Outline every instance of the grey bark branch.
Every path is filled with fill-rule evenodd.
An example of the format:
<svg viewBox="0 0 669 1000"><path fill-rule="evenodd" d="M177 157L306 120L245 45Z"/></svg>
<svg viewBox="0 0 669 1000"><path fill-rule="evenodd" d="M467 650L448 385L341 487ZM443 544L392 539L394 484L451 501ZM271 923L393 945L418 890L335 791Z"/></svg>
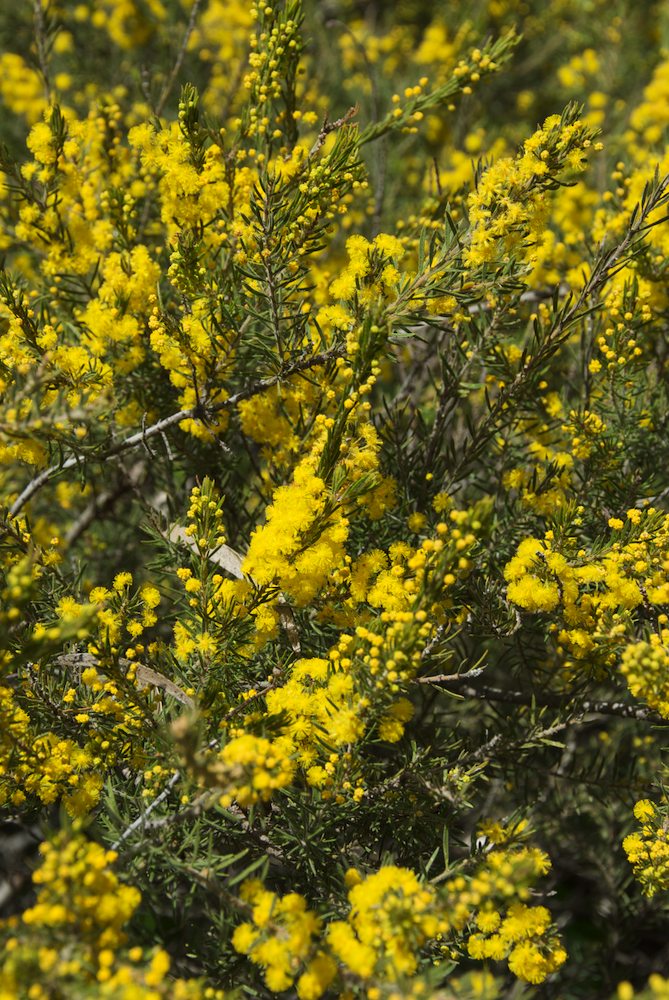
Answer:
<svg viewBox="0 0 669 1000"><path fill-rule="evenodd" d="M464 697L481 701L487 700L521 705L529 707L534 706L539 707L568 708L570 703L567 698L557 694L545 693L538 697L519 691L509 690L488 686L476 687L467 684L457 692ZM574 705L580 714L590 714L614 716L625 718L630 718L655 724L669 724L649 708L645 706L632 705L622 701L587 700ZM448 682L453 686L457 686L459 679L470 679L471 675L452 676ZM427 679L434 683L435 679Z"/></svg>
<svg viewBox="0 0 669 1000"><path fill-rule="evenodd" d="M53 477L66 470L91 461L105 461L133 448L146 444L147 440L152 438L186 419L199 419L206 423L209 414L214 414L225 409L231 409L240 402L261 393L294 374L325 364L343 355L345 350L343 345L334 349L293 362L276 375L258 381L234 394L226 399L203 410L198 406L176 412L97 453L89 455L71 455L60 464L51 466L44 470L27 485L12 505L9 512L12 517L16 517L28 501Z"/></svg>

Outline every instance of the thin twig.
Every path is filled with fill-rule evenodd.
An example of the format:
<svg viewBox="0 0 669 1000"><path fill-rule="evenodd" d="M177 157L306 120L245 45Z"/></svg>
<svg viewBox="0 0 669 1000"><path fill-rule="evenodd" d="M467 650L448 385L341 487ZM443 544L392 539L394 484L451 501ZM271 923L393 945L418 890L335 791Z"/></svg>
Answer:
<svg viewBox="0 0 669 1000"><path fill-rule="evenodd" d="M117 850L122 843L126 840L137 830L143 827L147 818L169 795L171 791L181 778L181 771L174 771L167 784L159 794L149 803L144 811L126 828L112 845L112 850Z"/></svg>
<svg viewBox="0 0 669 1000"><path fill-rule="evenodd" d="M70 548L90 526L93 522L99 518L108 510L113 507L114 503L122 496L140 483L146 468L145 462L139 461L134 464L130 470L124 473L124 477L113 489L105 491L93 497L66 534L65 541L66 548Z"/></svg>
<svg viewBox="0 0 669 1000"><path fill-rule="evenodd" d="M348 109L345 115L334 121L329 121L326 114L324 118L318 135L308 154L308 158L311 159L316 155L323 145L328 135L348 124L357 113L357 105Z"/></svg>
<svg viewBox="0 0 669 1000"><path fill-rule="evenodd" d="M194 0L189 19L176 59L169 76L164 85L155 109L155 113L156 117L160 117L170 94L176 81L185 57L188 45L194 29L201 5L201 0Z"/></svg>
<svg viewBox="0 0 669 1000"><path fill-rule="evenodd" d="M468 685L458 691L463 697L483 701L488 700L523 705L529 707L545 708L549 707L560 708L568 707L568 697L555 694L545 693L540 697L520 691L506 690L489 686L473 687ZM667 720L663 719L647 707L631 705L625 702L591 701L583 701L576 706L579 713L615 716L623 718L631 718L656 724L667 724ZM456 687L459 679L464 679L468 675L456 675L448 682Z"/></svg>
<svg viewBox="0 0 669 1000"><path fill-rule="evenodd" d="M220 789L206 790L184 808L175 812L150 821L143 826L143 832L150 833L173 826L186 820L198 818L211 805L220 797ZM266 835L255 831L252 827L241 808L232 803L225 807L225 811L239 822L245 835L253 839L268 857L272 857L280 861L285 861L283 853L274 845Z"/></svg>
<svg viewBox="0 0 669 1000"><path fill-rule="evenodd" d="M499 733L480 747L457 760L457 767L464 763L488 761L505 741L505 734ZM534 735L528 733L520 740L516 740L507 745L511 747L521 747L531 739L538 740L549 738L581 720L577 718L566 721L557 722L546 728L537 731Z"/></svg>
<svg viewBox="0 0 669 1000"><path fill-rule="evenodd" d="M158 829L191 816L197 816L205 807L211 792L204 793L184 810L155 821L150 824L146 823L147 818L167 797L183 776L182 770L177 769L173 773L164 788L149 804L140 816L131 823L121 834L111 847L115 850L138 829L149 830ZM278 675L274 680L265 684L253 695L230 710L222 721L227 721L244 709L249 703L264 695L273 688L278 679ZM232 804L227 809L245 824L245 832L252 832L247 820L241 809ZM220 736L209 741L205 749L212 750L220 744ZM268 854L281 855L269 845L266 849Z"/></svg>
<svg viewBox="0 0 669 1000"><path fill-rule="evenodd" d="M51 88L48 63L48 43L46 29L45 15L41 0L34 0L33 13L35 41L38 63L44 86L44 95L47 103L51 103Z"/></svg>
<svg viewBox="0 0 669 1000"><path fill-rule="evenodd" d="M120 845L137 830L144 827L147 818L169 795L172 790L182 778L182 771L178 769L173 772L167 783L162 790L147 806L144 810L120 835L112 845L112 850L117 850ZM218 737L209 742L205 749L214 749L220 741Z"/></svg>
<svg viewBox="0 0 669 1000"><path fill-rule="evenodd" d="M10 516L16 516L26 503L52 476L89 460L105 460L144 443L146 439L160 433L169 427L186 419L198 417L194 407L174 413L155 424L110 447L102 454L88 456L72 455L59 465L49 467L32 480L21 493L10 509Z"/></svg>
<svg viewBox="0 0 669 1000"><path fill-rule="evenodd" d="M210 803L220 796L220 791L208 789L197 797L186 807L174 813L171 813L145 823L143 827L143 832L150 833L171 826L188 819L199 817L207 808Z"/></svg>
<svg viewBox="0 0 669 1000"><path fill-rule="evenodd" d="M485 673L486 667L482 666L473 669L465 673L443 674L428 676L422 676L414 678L415 683L441 686L445 683L457 683L465 679L471 680Z"/></svg>
<svg viewBox="0 0 669 1000"><path fill-rule="evenodd" d="M11 517L16 517L25 505L51 478L68 469L92 461L104 461L135 447L146 443L148 439L162 433L168 428L188 419L202 419L204 415L201 408L197 407L181 410L166 417L154 424L107 448L104 452L88 455L71 455L61 463L45 469L27 485L9 510ZM297 373L325 364L345 354L345 347L340 345L335 348L289 364L276 375L260 380L222 401L208 407L208 412L213 414L225 409L232 408L242 401L259 394Z"/></svg>

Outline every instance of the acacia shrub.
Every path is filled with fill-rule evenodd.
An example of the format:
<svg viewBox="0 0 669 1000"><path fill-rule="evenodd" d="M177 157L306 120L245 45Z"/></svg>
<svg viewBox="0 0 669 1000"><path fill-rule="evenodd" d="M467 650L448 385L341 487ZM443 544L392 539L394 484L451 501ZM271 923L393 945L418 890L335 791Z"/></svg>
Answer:
<svg viewBox="0 0 669 1000"><path fill-rule="evenodd" d="M667 13L658 2L645 17L631 4L472 3L468 18L418 2L394 5L111 0L68 5L41 2L1 14L0 95L4 103L0 373L1 576L0 795L7 833L40 843L39 852L8 874L0 930L3 997L212 997L227 994L365 997L664 997L666 889L669 885L662 737L669 711L666 337L667 63L660 46Z"/></svg>

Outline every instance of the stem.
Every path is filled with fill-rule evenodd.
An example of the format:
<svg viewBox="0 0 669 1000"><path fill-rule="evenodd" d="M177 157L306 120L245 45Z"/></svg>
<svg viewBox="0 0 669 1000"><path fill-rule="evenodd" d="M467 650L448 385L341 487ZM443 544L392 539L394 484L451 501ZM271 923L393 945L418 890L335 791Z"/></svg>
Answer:
<svg viewBox="0 0 669 1000"><path fill-rule="evenodd" d="M48 63L48 43L46 27L45 14L42 4L42 0L34 0L33 10L34 14L33 18L35 34L35 42L37 54L37 59L44 86L44 94L47 104L51 104L52 94Z"/></svg>
<svg viewBox="0 0 669 1000"><path fill-rule="evenodd" d="M195 27L202 0L194 0L189 19L175 62L162 90L157 104L155 110L156 117L160 117L167 101L176 81L184 60L189 42Z"/></svg>
<svg viewBox="0 0 669 1000"><path fill-rule="evenodd" d="M467 685L459 691L464 697L481 701L503 702L531 707L544 708L550 707L564 708L569 705L568 695L562 695L546 693L539 697L519 691L509 690L488 686L474 687ZM648 707L631 705L621 701L584 701L577 706L579 713L616 716L622 718L630 718L655 724L667 724L667 720L660 717ZM458 686L458 681L471 678L475 671L466 674L444 677L440 682ZM440 683L437 678L416 678L419 683Z"/></svg>
<svg viewBox="0 0 669 1000"><path fill-rule="evenodd" d="M52 478L61 472L78 465L93 461L105 461L133 448L143 444L149 439L186 419L207 419L200 405L192 408L181 410L166 417L154 424L109 447L100 453L88 455L72 454L61 463L45 469L26 486L9 510L11 517L16 517L28 501ZM342 344L335 348L304 359L300 359L288 365L279 374L255 382L246 388L220 402L209 407L207 412L214 413L224 409L231 409L243 400L249 399L297 373L325 364L343 355L346 350Z"/></svg>

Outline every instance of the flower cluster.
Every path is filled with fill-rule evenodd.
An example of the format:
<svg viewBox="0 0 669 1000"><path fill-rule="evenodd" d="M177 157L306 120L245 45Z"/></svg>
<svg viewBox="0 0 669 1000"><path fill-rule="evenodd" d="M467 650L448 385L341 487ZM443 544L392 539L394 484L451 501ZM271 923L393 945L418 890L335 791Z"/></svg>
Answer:
<svg viewBox="0 0 669 1000"><path fill-rule="evenodd" d="M511 601L530 612L555 613L562 626L555 629L558 642L579 660L599 654L610 663L625 636L633 637L635 614L643 610L657 619L661 641L669 637L663 608L669 596L669 582L665 568L669 554L669 518L649 506L645 511L633 507L626 512L625 519L613 517L608 520L609 538L589 551L579 546L576 538L567 534L559 540L550 529L542 539L530 537L519 543L515 556L506 564L507 596ZM657 675L657 682L644 671L644 681L633 665L635 656L633 644L624 655L622 671L629 680L630 689L639 694L652 690L655 707L659 707L662 665L661 645L652 655L652 673ZM637 653L644 655L645 649L640 647Z"/></svg>
<svg viewBox="0 0 669 1000"><path fill-rule="evenodd" d="M295 471L292 484L277 488L272 503L266 510L266 524L252 535L242 570L259 585L276 585L300 605L307 605L325 585L332 571L344 560L344 544L348 536L348 522L323 480L314 473L311 462L300 464Z"/></svg>
<svg viewBox="0 0 669 1000"><path fill-rule="evenodd" d="M634 642L626 646L622 653L619 671L623 674L633 697L642 699L652 708L665 718L669 718L669 654L657 636L651 636L649 642Z"/></svg>
<svg viewBox="0 0 669 1000"><path fill-rule="evenodd" d="M223 996L219 991L207 990L196 980L171 980L166 977L171 965L169 955L161 949L146 952L140 947L125 948L126 936L124 928L139 905L141 897L137 889L120 882L112 867L118 855L76 833L69 838L64 834L40 847L42 863L32 876L38 899L19 916L0 922L0 970L4 995L10 1000L26 996L25 985L30 984L29 996L35 1000L74 994L104 997L124 996L144 1000L167 996L181 1000L201 1000Z"/></svg>
<svg viewBox="0 0 669 1000"><path fill-rule="evenodd" d="M406 991L422 981L423 958L428 952L441 953L447 959L457 953L457 942L465 929L472 928L466 938L467 955L476 959L506 959L513 974L528 983L541 983L567 959L547 908L523 903L536 876L545 873L549 861L540 851L521 849L493 850L471 879L459 875L438 888L420 881L412 870L389 864L366 876L351 867L344 876L348 890L348 912L345 919L332 920L326 925L308 909L304 898L294 893L282 897L266 889L258 879L243 884L242 897L252 908L252 919L236 927L234 946L264 968L266 984L275 990L288 988L294 980L300 1000L317 1000L338 977L348 982L352 977L374 993L393 984Z"/></svg>
<svg viewBox="0 0 669 1000"><path fill-rule="evenodd" d="M592 143L594 131L570 112L562 116L551 116L524 144L522 150L515 159L501 158L486 171L467 200L471 228L471 242L467 252L467 262L471 267L497 260L500 254L539 239L546 227L547 209L545 192L553 187L558 175L583 170L585 153Z"/></svg>
<svg viewBox="0 0 669 1000"><path fill-rule="evenodd" d="M332 951L342 965L364 981L401 981L415 973L417 968L417 953L428 939L434 939L448 929L448 921L440 914L437 894L432 887L421 885L412 871L394 866L387 866L364 879L355 869L348 872L350 911L346 921L334 921L328 925L327 940Z"/></svg>
<svg viewBox="0 0 669 1000"><path fill-rule="evenodd" d="M470 936L468 942L468 952L471 957L499 959L507 958L510 970L520 979L532 983L539 983L563 964L567 956L566 952L559 944L551 946L544 935L551 923L551 915L545 907L539 906L530 907L520 902L509 907L503 915L494 909L478 911L477 926L480 932Z"/></svg>
<svg viewBox="0 0 669 1000"><path fill-rule="evenodd" d="M234 930L233 943L237 951L248 955L254 963L262 967L267 987L275 993L285 990L295 983L299 1000L317 1000L328 987L336 973L335 963L328 957L315 951L314 940L320 931L321 921L306 905L305 899L295 892L280 896L266 889L258 879L244 882L239 896L251 909L252 920L242 923ZM300 968L304 969L298 978Z"/></svg>
<svg viewBox="0 0 669 1000"><path fill-rule="evenodd" d="M657 806L649 800L645 799L637 802L634 808L634 815L640 825L640 831L629 834L623 841L623 846L636 877L642 886L644 894L650 897L669 888L669 856L668 823L665 809Z"/></svg>

